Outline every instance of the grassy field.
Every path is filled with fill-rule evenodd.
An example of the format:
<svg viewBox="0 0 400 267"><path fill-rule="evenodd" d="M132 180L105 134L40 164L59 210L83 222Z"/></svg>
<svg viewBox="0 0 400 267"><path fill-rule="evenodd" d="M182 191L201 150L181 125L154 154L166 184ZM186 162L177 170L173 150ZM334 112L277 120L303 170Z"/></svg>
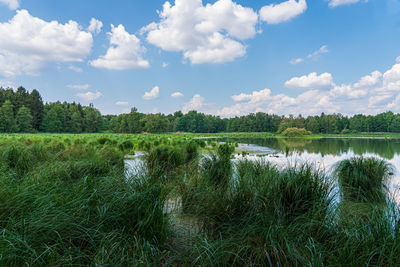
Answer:
<svg viewBox="0 0 400 267"><path fill-rule="evenodd" d="M384 183L393 173L392 167L384 161L372 158L366 159L358 157L339 163L334 176L329 176L312 165L297 165L278 168L267 161L231 160L235 144L221 144L205 139L197 139L201 135L189 134L137 135L111 134L57 135L40 134L36 135L0 135L0 266L63 266L67 265L132 266L322 266L400 266L400 209L385 193ZM136 151L144 151L143 161L135 175L126 175L123 157ZM246 134L239 137L269 137L271 134ZM338 193L333 189L336 182L340 185ZM233 138L239 134L221 134ZM201 154L209 149L215 153Z"/></svg>

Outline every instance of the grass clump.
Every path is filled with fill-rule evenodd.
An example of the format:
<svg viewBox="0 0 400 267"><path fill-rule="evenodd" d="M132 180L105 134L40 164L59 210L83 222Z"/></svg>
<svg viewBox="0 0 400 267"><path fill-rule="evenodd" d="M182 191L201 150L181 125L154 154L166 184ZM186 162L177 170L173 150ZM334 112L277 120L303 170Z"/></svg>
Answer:
<svg viewBox="0 0 400 267"><path fill-rule="evenodd" d="M357 202L385 202L385 183L393 174L393 167L384 160L371 157L354 157L342 161L338 163L335 169L335 174L337 175L344 199Z"/></svg>
<svg viewBox="0 0 400 267"><path fill-rule="evenodd" d="M148 265L159 265L163 256L162 251L169 233L169 221L163 210L166 196L162 184L150 183L149 177L124 177L124 169L123 154L116 148L105 146L99 150L89 145L72 145L64 148L52 141L46 145L40 144L24 145L8 144L0 146L0 161L1 165L0 182L0 266L54 266L75 265L130 266L139 264Z"/></svg>
<svg viewBox="0 0 400 267"><path fill-rule="evenodd" d="M326 227L331 216L330 207L332 199L331 191L332 187L326 176L310 165L295 166L280 170L269 162L242 160L235 164L235 170L230 177L231 183L227 184L226 190L221 191L214 184L209 182L207 176L201 176L188 186L192 198L187 197L185 212L200 218L202 229L207 236L197 240L194 246L197 252L195 262L201 265L239 266L251 263L256 266L275 265L308 265L310 258L302 256L307 254L310 240L321 240L327 233Z"/></svg>

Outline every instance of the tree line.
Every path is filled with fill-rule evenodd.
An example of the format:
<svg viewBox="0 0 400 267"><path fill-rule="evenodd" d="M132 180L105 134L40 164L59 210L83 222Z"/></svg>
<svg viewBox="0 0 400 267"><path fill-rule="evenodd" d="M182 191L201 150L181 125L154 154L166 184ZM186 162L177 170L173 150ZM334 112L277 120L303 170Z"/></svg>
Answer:
<svg viewBox="0 0 400 267"><path fill-rule="evenodd" d="M390 111L374 115L366 115L358 114L350 117L339 114L326 114L304 117L300 115L296 116L282 116L260 112L231 118L222 118L218 116L208 115L195 111L191 111L185 114L180 111L167 115L159 113L155 114L147 114L141 113L134 107L129 113L117 115L102 115L92 104L85 106L75 102L71 103L64 102L44 103L38 90L27 91L23 86L15 90L8 88L0 88L0 132L6 133L25 132L74 133L112 132L117 133L140 133L144 132L155 133L178 132L206 133L229 132L274 132L281 133L288 128L303 128L314 133L329 133L333 134L359 132L400 132L400 114L395 114Z"/></svg>

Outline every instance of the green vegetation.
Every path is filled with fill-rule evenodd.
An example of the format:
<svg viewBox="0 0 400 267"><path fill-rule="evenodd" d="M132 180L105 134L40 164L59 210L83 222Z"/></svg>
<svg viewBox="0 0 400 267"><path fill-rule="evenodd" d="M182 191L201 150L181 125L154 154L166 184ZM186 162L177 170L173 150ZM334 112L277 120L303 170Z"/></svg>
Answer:
<svg viewBox="0 0 400 267"><path fill-rule="evenodd" d="M339 163L336 173L339 183L338 194L335 189L335 176L329 176L311 164L295 164L279 167L265 160L231 160L237 143L229 141L218 143L213 140L196 139L196 135L161 135L93 134L72 135L60 134L11 134L0 136L0 266L39 266L90 265L113 266L327 266L395 266L400 265L400 209L385 193L385 182L394 170L387 162L373 158L355 158ZM128 175L125 169L124 155L144 150L136 175ZM264 138L262 142L275 142L277 146L287 146L294 141L299 148L309 143L297 144L300 138L280 139ZM205 156L199 152L209 150Z"/></svg>
<svg viewBox="0 0 400 267"><path fill-rule="evenodd" d="M374 158L354 157L342 161L338 163L335 172L338 177L340 185L342 189L344 199L359 202L381 202L385 200L385 194L384 190L385 184L390 176L393 175L393 167L383 160Z"/></svg>
<svg viewBox="0 0 400 267"><path fill-rule="evenodd" d="M100 147L79 144L67 146L56 139L49 142L43 138L40 142L25 139L18 142L3 143L0 147L0 163L2 171L0 177L0 265L9 266L34 265L35 266L90 265L95 263L101 265L135 265L139 262L152 265L160 258L158 246L165 241L168 231L168 220L163 211L164 196L160 186L146 182L146 178L139 180L133 177L125 178L124 169L123 154L115 148L107 145Z"/></svg>
<svg viewBox="0 0 400 267"><path fill-rule="evenodd" d="M117 115L102 115L92 104L85 106L75 103L60 102L50 103L43 103L41 96L37 90L27 91L23 86L15 90L8 88L0 88L0 132L13 133L22 132L73 133L88 133L107 132L136 134L141 133L164 133L179 132L202 133L242 132L251 133L273 133L278 136L289 128L303 129L317 135L323 134L346 135L370 135L370 133L380 133L385 136L391 133L400 133L400 114L395 114L390 111L372 116L368 116L360 114L349 117L338 114L324 114L306 117L299 115L295 117L291 115L287 116L281 116L259 112L232 118L222 118L218 116L208 115L195 111L189 111L186 115L179 111L172 114L146 114L138 112L137 108L132 108L129 113Z"/></svg>
<svg viewBox="0 0 400 267"><path fill-rule="evenodd" d="M288 128L283 131L282 134L283 136L290 137L295 137L300 136L311 135L312 133L303 128L299 128L293 127L292 128Z"/></svg>

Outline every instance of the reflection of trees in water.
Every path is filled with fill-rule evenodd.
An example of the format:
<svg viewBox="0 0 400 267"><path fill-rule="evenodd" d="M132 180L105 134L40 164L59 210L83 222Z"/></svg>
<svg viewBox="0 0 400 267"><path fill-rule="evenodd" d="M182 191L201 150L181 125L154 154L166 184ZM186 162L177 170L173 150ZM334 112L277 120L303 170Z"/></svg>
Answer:
<svg viewBox="0 0 400 267"><path fill-rule="evenodd" d="M387 159L392 159L396 153L400 153L400 140L394 139L379 139L357 138L349 138L345 139L337 138L308 139L296 138L236 138L227 140L247 144L252 144L269 147L282 152L290 152L294 150L298 151L300 153L304 152L315 153L321 153L322 156L327 155L340 155L352 151L357 155L362 155L368 153L375 154Z"/></svg>
<svg viewBox="0 0 400 267"><path fill-rule="evenodd" d="M289 138L281 138L277 140L282 151L286 152L290 152L295 150L299 152L304 152L304 149L306 145L311 143L313 141L309 139Z"/></svg>

